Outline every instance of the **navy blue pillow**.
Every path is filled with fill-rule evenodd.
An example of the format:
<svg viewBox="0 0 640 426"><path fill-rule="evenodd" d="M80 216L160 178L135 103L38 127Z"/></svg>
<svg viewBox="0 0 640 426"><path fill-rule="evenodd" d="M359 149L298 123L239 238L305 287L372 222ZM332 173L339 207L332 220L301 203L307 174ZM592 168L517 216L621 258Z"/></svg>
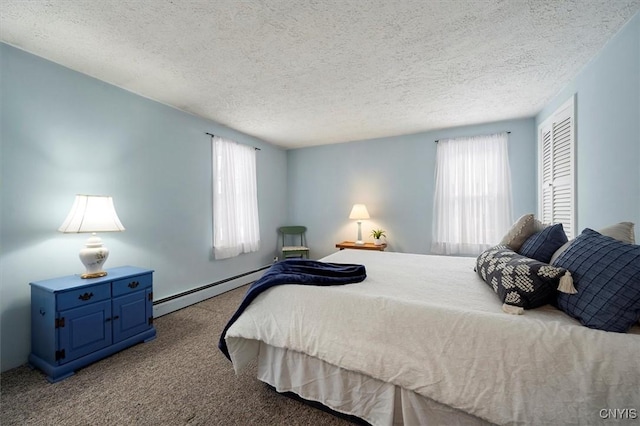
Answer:
<svg viewBox="0 0 640 426"><path fill-rule="evenodd" d="M563 225L560 223L545 228L545 229L530 236L523 244L518 252L519 254L539 261L545 263L549 263L555 251L568 241L568 239L563 229Z"/></svg>
<svg viewBox="0 0 640 426"><path fill-rule="evenodd" d="M607 331L627 332L640 317L640 246L624 243L587 228L582 232L554 262L554 266L565 268L571 272L577 293L573 294L558 293L557 302L559 308L588 327Z"/></svg>
<svg viewBox="0 0 640 426"><path fill-rule="evenodd" d="M476 271L487 284L492 287L504 304L525 309L532 309L555 301L558 284L561 277L566 273L565 269L555 267L521 255L504 245L499 245L486 250L476 259Z"/></svg>

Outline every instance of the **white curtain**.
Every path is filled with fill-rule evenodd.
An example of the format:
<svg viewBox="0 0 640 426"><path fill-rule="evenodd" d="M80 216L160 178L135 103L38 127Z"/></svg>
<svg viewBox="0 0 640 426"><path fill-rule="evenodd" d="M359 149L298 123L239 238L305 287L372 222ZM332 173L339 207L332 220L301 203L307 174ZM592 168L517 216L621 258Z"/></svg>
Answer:
<svg viewBox="0 0 640 426"><path fill-rule="evenodd" d="M214 255L217 260L236 256L242 253L253 252L259 249L260 237L257 196L256 155L254 148L215 136L212 139L213 165L213 239Z"/></svg>
<svg viewBox="0 0 640 426"><path fill-rule="evenodd" d="M512 224L512 203L510 170L508 158L508 137L506 132L492 135L440 140L437 145L435 183L432 254L449 254L476 255L499 242Z"/></svg>

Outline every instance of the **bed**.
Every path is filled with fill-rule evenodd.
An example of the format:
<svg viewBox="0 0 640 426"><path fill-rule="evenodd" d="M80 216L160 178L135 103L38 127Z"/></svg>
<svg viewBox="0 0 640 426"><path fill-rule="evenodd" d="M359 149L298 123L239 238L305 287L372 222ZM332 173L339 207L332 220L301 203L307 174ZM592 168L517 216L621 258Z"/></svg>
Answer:
<svg viewBox="0 0 640 426"><path fill-rule="evenodd" d="M476 259L470 258L353 250L343 250L327 256L323 261L366 265L367 278L360 283L325 287L289 284L273 287L256 297L226 332L225 340L236 373L257 357L259 379L281 392L292 392L307 400L316 401L338 412L359 417L372 425L489 424L592 424L615 418L631 419L640 417L640 328L636 323L627 334L589 329L556 308L549 305L526 311L524 315L507 315L502 310L502 303L474 270Z"/></svg>

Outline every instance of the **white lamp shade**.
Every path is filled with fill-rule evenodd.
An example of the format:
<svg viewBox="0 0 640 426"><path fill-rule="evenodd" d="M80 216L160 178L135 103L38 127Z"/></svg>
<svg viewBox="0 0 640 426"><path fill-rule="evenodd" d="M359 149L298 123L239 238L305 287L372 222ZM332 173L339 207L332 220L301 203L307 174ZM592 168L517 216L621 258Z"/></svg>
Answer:
<svg viewBox="0 0 640 426"><path fill-rule="evenodd" d="M124 231L125 229L118 217L114 207L112 197L108 196L82 195L76 195L74 203L67 217L63 223L57 230L64 233L88 233L103 232Z"/></svg>
<svg viewBox="0 0 640 426"><path fill-rule="evenodd" d="M366 207L364 204L354 204L348 219L357 219L355 220L369 219L370 217Z"/></svg>

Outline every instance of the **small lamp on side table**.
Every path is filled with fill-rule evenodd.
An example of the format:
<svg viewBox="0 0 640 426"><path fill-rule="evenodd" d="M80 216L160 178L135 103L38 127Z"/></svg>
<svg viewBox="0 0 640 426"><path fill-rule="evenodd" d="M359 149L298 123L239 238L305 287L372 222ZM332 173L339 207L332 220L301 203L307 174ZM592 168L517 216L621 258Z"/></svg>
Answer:
<svg viewBox="0 0 640 426"><path fill-rule="evenodd" d="M367 210L366 206L363 204L354 204L350 214L348 218L357 220L358 228L357 240L355 242L356 245L363 245L364 241L362 240L361 225L363 219L369 219L370 217Z"/></svg>
<svg viewBox="0 0 640 426"><path fill-rule="evenodd" d="M112 197L108 196L82 195L77 195L70 212L58 231L65 233L93 233L86 243L85 248L81 249L79 256L86 269L85 273L80 278L94 278L106 276L107 272L101 268L109 256L109 249L104 247L101 238L97 236L95 232L105 232L124 231L125 229L118 217L114 207Z"/></svg>

